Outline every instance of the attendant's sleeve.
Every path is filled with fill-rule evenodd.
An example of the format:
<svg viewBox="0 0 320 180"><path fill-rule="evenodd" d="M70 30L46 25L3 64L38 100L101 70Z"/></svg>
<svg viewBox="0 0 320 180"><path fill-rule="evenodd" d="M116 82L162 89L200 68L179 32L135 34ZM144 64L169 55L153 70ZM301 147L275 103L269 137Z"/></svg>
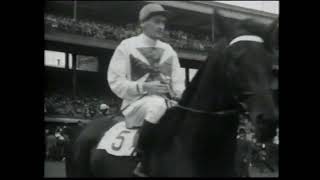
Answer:
<svg viewBox="0 0 320 180"><path fill-rule="evenodd" d="M109 65L107 77L109 85L111 89L116 95L122 99L124 99L131 100L136 98L141 95L142 89L142 84L128 79L128 71L129 59L129 55L123 42L116 49L112 57Z"/></svg>
<svg viewBox="0 0 320 180"><path fill-rule="evenodd" d="M174 52L173 60L172 65L172 88L174 92L178 98L181 98L183 91L184 93L185 87L185 75L182 68L181 68L177 54Z"/></svg>

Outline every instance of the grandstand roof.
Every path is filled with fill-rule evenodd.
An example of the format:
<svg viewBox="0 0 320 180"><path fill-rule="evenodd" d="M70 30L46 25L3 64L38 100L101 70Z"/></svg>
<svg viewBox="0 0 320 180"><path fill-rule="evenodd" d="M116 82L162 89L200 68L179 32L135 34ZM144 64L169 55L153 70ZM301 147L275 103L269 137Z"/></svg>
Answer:
<svg viewBox="0 0 320 180"><path fill-rule="evenodd" d="M192 11L209 15L213 13L213 11L217 10L223 15L230 18L235 19L253 18L256 19L262 23L268 24L278 17L278 15L276 14L271 13L258 10L254 9L237 6L223 3L219 2L209 1L147 1L150 2L155 2L172 7L183 9L188 11Z"/></svg>
<svg viewBox="0 0 320 180"><path fill-rule="evenodd" d="M185 29L198 30L205 32L211 32L211 16L213 9L218 10L225 16L234 19L242 19L248 17L255 18L264 23L269 23L274 19L278 17L278 15L270 13L223 3L210 1L77 1L77 18L82 19L90 19L95 21L112 22L121 24L129 22L134 23L138 23L138 14L142 6L148 2L156 2L165 6L170 11L171 9L172 15L171 19L168 23L169 26L173 26L184 27ZM47 1L46 4L45 12L50 12L60 14L66 16L73 17L74 5L74 1Z"/></svg>
<svg viewBox="0 0 320 180"><path fill-rule="evenodd" d="M110 22L117 23L121 24L130 22L131 23L138 23L138 14L141 8L146 2L140 1L77 1L77 18L82 19L90 19L95 21ZM190 11L186 11L181 9L175 9L172 14L172 19L169 23L173 24L176 26L183 26L193 28L198 27L197 29L210 32L210 17L206 15ZM59 14L65 16L73 17L73 10L74 2L70 1L47 1L45 12L50 13ZM165 7L169 10L172 10L172 7Z"/></svg>
<svg viewBox="0 0 320 180"><path fill-rule="evenodd" d="M193 1L195 2L209 5L210 6L217 8L227 9L235 11L237 11L250 14L259 16L263 16L272 18L276 18L278 15L274 13L269 12L265 10L262 10L265 8L261 7L259 8L257 7L253 8L254 6L247 6L249 5L248 2L252 5L252 2L247 1L205 1ZM259 5L264 5L260 3L262 3L267 2L265 1L254 1L254 2L256 6L258 2L259 3L261 4ZM242 5L242 6L239 5L243 4ZM252 7L250 8L248 7Z"/></svg>
<svg viewBox="0 0 320 180"><path fill-rule="evenodd" d="M168 22L169 30L171 26L178 27L182 27L182 29L197 33L202 32L210 34L212 33L212 19L211 15L215 10L219 10L223 15L232 19L240 19L248 17L256 18L265 23L269 23L278 16L274 14L227 4L209 1L155 1L163 5L164 5L166 9L172 12L172 16ZM76 7L76 15L77 19L84 19L92 21L118 24L137 23L138 21L138 14L142 6L149 2L154 2L152 1L76 1L76 6L75 5L75 1L46 1L45 12L68 17L73 17L75 8ZM94 40L94 42L83 38L71 38L70 34L66 38L62 35L57 35L47 34L44 39L48 40L67 43L66 39L69 39L68 43L75 44L82 44L82 39L87 46L91 43L93 47L105 47L113 49L116 43L110 43L103 41ZM181 52L182 56L191 57L198 60L203 60L206 55L199 55L199 57L194 57L189 54L200 54L198 53L187 53Z"/></svg>

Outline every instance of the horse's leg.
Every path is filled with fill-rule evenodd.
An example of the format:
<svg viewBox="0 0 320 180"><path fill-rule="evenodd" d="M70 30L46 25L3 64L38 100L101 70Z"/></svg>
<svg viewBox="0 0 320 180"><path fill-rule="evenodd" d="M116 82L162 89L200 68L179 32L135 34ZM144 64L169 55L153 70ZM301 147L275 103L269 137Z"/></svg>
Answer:
<svg viewBox="0 0 320 180"><path fill-rule="evenodd" d="M99 149L95 149L91 151L90 166L91 170L95 177L133 177L133 176L132 172L136 165L136 162L131 158L133 157L122 157L114 156L109 154L104 150Z"/></svg>
<svg viewBox="0 0 320 180"><path fill-rule="evenodd" d="M70 141L66 146L65 151L66 155L65 153L66 160L65 158L66 172L66 177L74 177L74 171L73 173L74 167L72 165L73 161L72 163L72 145Z"/></svg>
<svg viewBox="0 0 320 180"><path fill-rule="evenodd" d="M73 147L72 146L73 151L72 156L72 168L74 169L74 173L73 173L75 177L92 177L93 175L91 171L90 164L91 150L96 146L104 132L115 123L114 121L98 120L90 123L82 130L79 136L76 140Z"/></svg>
<svg viewBox="0 0 320 180"><path fill-rule="evenodd" d="M155 150L152 154L151 162L152 168L152 175L155 177L193 177L193 172L191 159L189 157L186 153L185 146L184 148L176 137L173 141L172 139L172 144L168 145L167 146L166 148L155 146Z"/></svg>
<svg viewBox="0 0 320 180"><path fill-rule="evenodd" d="M90 148L86 142L77 142L73 148L73 152L71 162L71 166L72 170L70 172L72 173L72 177L92 177L92 173L90 172L89 159L89 154L90 150L87 148Z"/></svg>
<svg viewBox="0 0 320 180"><path fill-rule="evenodd" d="M90 162L91 150L96 146L96 142L98 138L96 134L92 133L91 134L92 130L85 129L80 135L75 142L72 148L72 168L75 170L72 170L74 178L75 177L93 177L93 175L91 172L90 166Z"/></svg>

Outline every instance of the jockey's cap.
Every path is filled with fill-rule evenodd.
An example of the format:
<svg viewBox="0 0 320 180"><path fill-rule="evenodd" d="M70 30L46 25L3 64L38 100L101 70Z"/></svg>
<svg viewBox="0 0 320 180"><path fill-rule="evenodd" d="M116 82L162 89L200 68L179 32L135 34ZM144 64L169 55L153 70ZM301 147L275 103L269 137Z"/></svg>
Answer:
<svg viewBox="0 0 320 180"><path fill-rule="evenodd" d="M139 18L140 22L142 22L155 15L159 15L160 14L166 16L168 16L169 15L167 10L165 10L162 6L158 4L152 3L153 4L148 4L143 7L140 11L139 14Z"/></svg>

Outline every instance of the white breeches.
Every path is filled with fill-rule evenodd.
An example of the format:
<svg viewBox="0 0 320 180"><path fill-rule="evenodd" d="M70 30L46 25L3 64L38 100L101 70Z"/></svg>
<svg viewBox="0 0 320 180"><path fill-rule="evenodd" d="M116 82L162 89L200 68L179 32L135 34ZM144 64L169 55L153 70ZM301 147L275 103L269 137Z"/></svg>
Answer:
<svg viewBox="0 0 320 180"><path fill-rule="evenodd" d="M154 95L150 95L152 96L147 96L140 99L131 104L128 108L123 111L123 115L125 116L127 129L128 128L141 127L143 123L144 120L154 124L158 123L161 117L163 116L167 109L167 106L165 101L162 97Z"/></svg>

